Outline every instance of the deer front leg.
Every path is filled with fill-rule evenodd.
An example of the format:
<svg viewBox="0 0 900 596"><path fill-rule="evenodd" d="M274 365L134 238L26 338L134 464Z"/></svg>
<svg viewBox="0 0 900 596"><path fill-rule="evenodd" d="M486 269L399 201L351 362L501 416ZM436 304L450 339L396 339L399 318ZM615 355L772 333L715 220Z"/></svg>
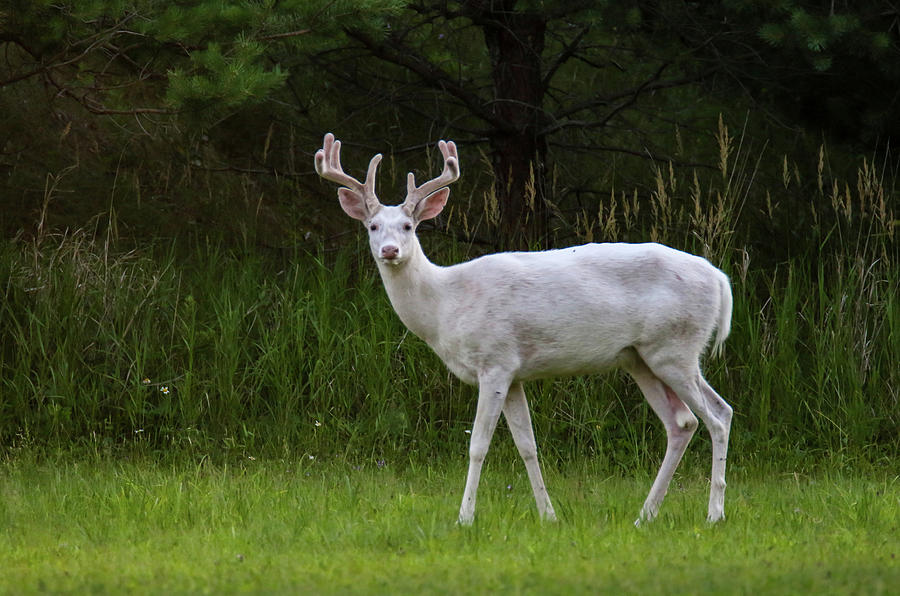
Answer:
<svg viewBox="0 0 900 596"><path fill-rule="evenodd" d="M532 488L540 517L545 520L556 521L556 515L550 500L543 480L537 455L537 449L527 401L521 382L514 382L511 386L503 409L504 415L518 450L524 462Z"/></svg>
<svg viewBox="0 0 900 596"><path fill-rule="evenodd" d="M484 376L479 379L479 393L476 414L470 440L469 463L466 484L458 518L459 524L470 525L473 521L478 487L482 466L501 412L509 390L509 379L500 380L491 376Z"/></svg>

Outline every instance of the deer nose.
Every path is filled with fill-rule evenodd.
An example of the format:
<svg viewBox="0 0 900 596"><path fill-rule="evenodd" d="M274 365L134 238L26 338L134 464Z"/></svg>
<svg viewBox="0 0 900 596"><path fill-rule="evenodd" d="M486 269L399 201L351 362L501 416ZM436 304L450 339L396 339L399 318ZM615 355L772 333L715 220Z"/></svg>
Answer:
<svg viewBox="0 0 900 596"><path fill-rule="evenodd" d="M399 247L392 245L386 245L381 248L381 257L388 260L392 260L397 258L399 254Z"/></svg>

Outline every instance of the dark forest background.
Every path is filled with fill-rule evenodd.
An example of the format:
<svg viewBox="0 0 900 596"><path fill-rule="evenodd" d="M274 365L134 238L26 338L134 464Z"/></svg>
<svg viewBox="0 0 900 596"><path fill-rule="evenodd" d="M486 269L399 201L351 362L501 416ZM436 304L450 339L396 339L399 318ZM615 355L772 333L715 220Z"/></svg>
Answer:
<svg viewBox="0 0 900 596"><path fill-rule="evenodd" d="M468 223L449 232L490 248L548 247L578 241L578 220L592 220L599 204L622 192L646 205L656 188L656 168L686 181L722 170L721 148L716 139L720 118L731 130L751 179L742 208L739 244L755 247L758 257L774 263L810 247L810 195L821 176L852 181L863 158L891 176L896 172L895 143L900 130L900 7L894 2L723 1L719 2L643 1L618 2L489 0L467 2L300 0L221 1L4 0L0 5L0 219L5 237L31 236L39 230L113 226L119 240L212 234L270 248L332 239L354 225L337 210L333 189L315 179L311 157L328 130L344 141L347 168L361 170L375 151L388 155L378 184L383 202L399 201L405 172L435 169L435 141L453 138L460 147L464 175L452 202ZM765 200L786 175L800 183Z"/></svg>
<svg viewBox="0 0 900 596"><path fill-rule="evenodd" d="M406 172L428 179L440 171L439 138L458 143L462 172L443 215L420 229L427 255L444 265L496 250L549 248L589 241L658 241L707 257L731 276L736 309L724 360L705 362L705 376L736 409L732 451L746 463L778 462L799 469L825 459L840 467L865 461L895 464L900 450L900 249L897 242L900 121L900 4L895 1L764 1L312 0L0 0L0 341L0 446L7 450L32 445L136 446L203 454L281 452L356 455L463 453L474 406L472 391L453 380L425 344L405 334L380 287L360 225L341 212L333 185L316 177L312 158L327 131L344 141L344 169L360 178L372 154L384 153L377 189L385 204L402 201ZM654 468L663 434L649 410L622 376L535 382L529 389L544 457L604 453L612 466Z"/></svg>

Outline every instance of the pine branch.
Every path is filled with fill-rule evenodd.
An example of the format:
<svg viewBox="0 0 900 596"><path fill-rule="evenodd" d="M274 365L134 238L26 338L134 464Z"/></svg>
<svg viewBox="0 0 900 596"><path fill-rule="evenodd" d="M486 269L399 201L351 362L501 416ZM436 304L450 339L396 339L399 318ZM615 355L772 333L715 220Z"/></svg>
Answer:
<svg viewBox="0 0 900 596"><path fill-rule="evenodd" d="M348 36L358 41L374 56L385 61L405 68L414 73L430 88L447 92L463 102L474 115L500 130L511 132L509 124L497 118L483 99L460 85L443 70L397 39L389 38L385 43L379 43L370 36L359 30L345 30Z"/></svg>
<svg viewBox="0 0 900 596"><path fill-rule="evenodd" d="M588 32L591 27L585 26L580 30L571 43L567 44L548 68L542 80L542 84L545 89L549 87L550 82L557 72L580 48L580 44L582 40Z"/></svg>
<svg viewBox="0 0 900 596"><path fill-rule="evenodd" d="M541 134L551 134L565 128L578 127L591 127L595 128L604 126L617 115L626 109L634 105L641 95L653 91L681 86L697 82L713 72L713 69L696 75L666 80L660 80L662 73L671 63L663 63L656 72L640 84L628 90L605 96L598 96L577 104L557 113L553 119L557 121L543 130ZM598 120L585 121L581 120L570 120L569 117L580 112L607 105L621 99L617 105L611 108L608 113Z"/></svg>

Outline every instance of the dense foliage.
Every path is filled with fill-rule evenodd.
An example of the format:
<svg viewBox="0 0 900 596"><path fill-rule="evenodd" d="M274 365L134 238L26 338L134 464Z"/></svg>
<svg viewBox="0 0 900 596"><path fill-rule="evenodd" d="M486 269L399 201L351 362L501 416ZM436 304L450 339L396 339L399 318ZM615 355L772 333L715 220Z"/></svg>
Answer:
<svg viewBox="0 0 900 596"><path fill-rule="evenodd" d="M396 159L379 180L386 201L402 183L405 170L432 168L421 148L450 137L463 146L466 214L473 227L465 236L494 246L544 247L569 243L576 219L615 192L636 190L645 205L654 191L647 167L675 168L681 178L720 166L710 135L720 114L733 126L745 122L745 142L756 152L787 156L806 185L816 177L816 152L823 141L829 149L826 174L846 178L855 173L861 155L895 164L890 151L900 117L896 93L900 70L897 8L889 2L684 2L669 0L618 2L533 2L524 0L445 2L294 0L247 2L70 0L62 2L0 1L0 112L10 116L0 121L1 225L5 234L32 233L40 222L55 228L81 228L95 215L117 209L121 235L131 238L180 235L211 226L270 244L291 245L300 237L329 238L346 226L335 210L319 206L325 192L313 181L310 156L328 129L367 156L379 150ZM767 198L751 186L739 228L748 244L765 235L778 241L769 250L779 259L798 253L789 249L809 237L786 220L758 218ZM791 212L802 211L807 193L791 193L781 201ZM758 173L773 182L782 175L777 166Z"/></svg>
<svg viewBox="0 0 900 596"><path fill-rule="evenodd" d="M182 449L201 457L251 453L430 458L449 450L464 453L474 409L474 389L456 382L422 341L408 334L389 306L363 238L335 252L297 250L280 258L200 240L188 247L162 242L122 254L113 252L110 238L80 232L6 245L0 259L0 275L6 280L0 296L0 444L9 447L82 444L102 449L150 451ZM900 281L897 249L877 175L861 170L854 190L838 181L823 184L822 206L810 205L812 220L833 219L816 258L762 269L747 248L733 245L730 222L740 210L740 187L695 190L696 210L674 208L678 180L659 172L649 228L641 229L633 215L639 204L629 197L603 205L597 220L587 213L579 228L582 235L639 235L704 254L730 272L736 303L725 359L706 362L706 377L735 408L732 459L737 463L776 460L804 469L824 463L888 462L900 455L898 404L900 393ZM652 467L662 447L663 430L626 376L616 375L529 383L536 428L544 455L561 459L596 454L615 465ZM422 240L439 264L463 260L472 247L431 234ZM697 445L690 453L707 458L707 452Z"/></svg>
<svg viewBox="0 0 900 596"><path fill-rule="evenodd" d="M710 380L736 408L735 453L808 461L810 454L878 460L898 455L898 350L897 137L900 52L897 9L889 2L620 2L263 0L256 2L124 0L0 1L0 229L6 239L0 258L0 445L91 443L156 450L176 445L212 454L245 449L433 453L450 441L465 444L473 393L455 382L421 342L405 334L383 295L354 223L339 211L332 186L317 183L311 156L329 129L345 141L344 164L355 174L375 151L387 154L377 188L384 203L396 202L407 170L434 170L434 141L452 137L460 146L463 173L443 219L425 232L426 252L444 264L507 246L548 247L584 241L656 240L709 257L734 279L735 322L726 360L707 364ZM535 383L536 426L543 445L562 456L603 451L626 465L656 456L659 428L623 378Z"/></svg>

